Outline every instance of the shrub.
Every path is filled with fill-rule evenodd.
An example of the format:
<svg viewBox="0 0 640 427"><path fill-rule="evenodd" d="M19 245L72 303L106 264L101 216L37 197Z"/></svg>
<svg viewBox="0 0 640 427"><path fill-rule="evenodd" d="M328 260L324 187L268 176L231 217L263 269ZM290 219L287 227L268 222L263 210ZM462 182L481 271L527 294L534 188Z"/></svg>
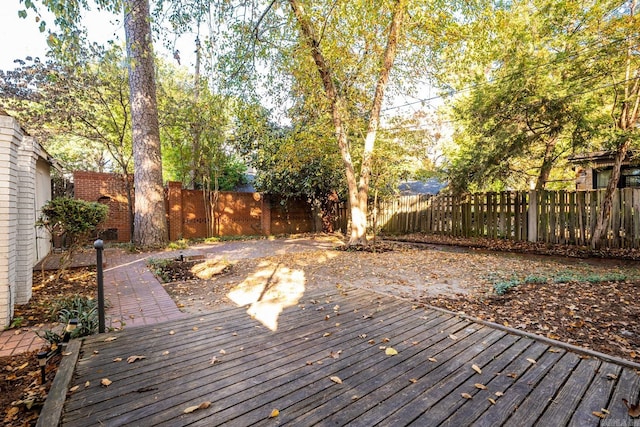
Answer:
<svg viewBox="0 0 640 427"><path fill-rule="evenodd" d="M35 225L43 227L53 235L64 237L67 248L66 254L62 257L58 277L70 264L74 253L90 236L96 232L100 224L106 220L108 213L108 206L99 203L80 200L67 197L58 197L48 202L42 207L41 216Z"/></svg>
<svg viewBox="0 0 640 427"><path fill-rule="evenodd" d="M77 295L59 298L53 301L50 311L51 320L57 321L65 325L72 319L78 319L78 325L75 330L71 333L71 338L76 338L91 335L97 332L99 326L98 309L98 302L92 298ZM46 329L41 337L52 344L61 342L64 335Z"/></svg>

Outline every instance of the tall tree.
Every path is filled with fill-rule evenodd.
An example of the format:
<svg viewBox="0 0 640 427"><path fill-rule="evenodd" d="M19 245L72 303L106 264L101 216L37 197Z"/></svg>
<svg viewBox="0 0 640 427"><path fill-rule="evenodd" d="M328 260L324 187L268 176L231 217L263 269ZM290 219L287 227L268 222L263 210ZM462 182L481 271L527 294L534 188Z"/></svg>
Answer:
<svg viewBox="0 0 640 427"><path fill-rule="evenodd" d="M613 194L618 185L622 165L633 143L638 141L640 134L640 59L638 53L638 41L640 37L640 21L636 15L637 0L631 0L622 4L627 7L619 15L614 17L609 24L608 32L618 40L622 40L623 54L618 56L618 61L612 60L610 74L614 82L612 86L613 92L613 101L611 105L611 118L613 122L613 132L611 132L615 146L615 153L613 169L604 195L591 241L593 248L599 247L606 235L613 202Z"/></svg>
<svg viewBox="0 0 640 427"><path fill-rule="evenodd" d="M396 0L393 5L391 22L388 29L386 45L380 60L378 77L369 113L369 117L363 149L359 176L356 172L352 158L351 147L346 127L345 109L347 103L343 95L336 86L336 77L332 68L326 59L321 46L321 33L316 28L300 0L288 0L303 37L304 42L312 57L323 86L329 105L336 138L344 166L351 214L351 227L349 245L366 245L367 207L372 157L379 125L382 104L401 35L408 0Z"/></svg>
<svg viewBox="0 0 640 427"><path fill-rule="evenodd" d="M160 137L156 93L155 70L148 0L124 0L124 24L129 65L129 76L134 166L135 207L134 224L134 243L145 247L162 246L168 241L168 235L164 204L164 192L162 178L162 167Z"/></svg>
<svg viewBox="0 0 640 427"><path fill-rule="evenodd" d="M134 185L136 190L134 226L134 243L143 246L160 246L166 243L168 236L163 197L161 154L155 82L155 71L150 22L149 0L94 0L94 3L104 11L118 13L123 12L128 58L133 152L135 175ZM60 30L60 34L50 33L49 42L53 54L73 64L77 63L84 51L84 40L86 33L81 24L82 12L90 7L90 2L86 0L63 2L56 0L39 0L55 15L55 23ZM37 7L32 0L24 0L25 8L37 12ZM20 16L26 17L27 10L18 12ZM45 25L41 24L40 30L44 31Z"/></svg>

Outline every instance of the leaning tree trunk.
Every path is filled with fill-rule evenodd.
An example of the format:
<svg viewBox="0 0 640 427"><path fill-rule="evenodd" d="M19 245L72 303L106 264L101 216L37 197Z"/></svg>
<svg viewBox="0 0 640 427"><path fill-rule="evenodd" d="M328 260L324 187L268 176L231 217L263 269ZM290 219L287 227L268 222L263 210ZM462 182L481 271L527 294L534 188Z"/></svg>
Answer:
<svg viewBox="0 0 640 427"><path fill-rule="evenodd" d="M623 139L617 148L612 172L599 212L591 243L592 248L598 248L605 237L611 212L614 191L616 190L620 177L621 166L626 157L633 138L633 134L638 132L638 122L640 118L640 69L635 58L634 51L637 47L635 39L629 35L626 52L625 77L623 84L624 91L615 123L617 130L624 133ZM629 7L629 20L633 22L638 0L631 0ZM618 88L616 88L616 101L618 98ZM632 24L630 28L637 28Z"/></svg>
<svg viewBox="0 0 640 427"><path fill-rule="evenodd" d="M606 236L613 202L613 195L618 185L621 172L621 166L626 157L631 141L630 139L626 139L617 149L612 172L598 213L596 225L591 240L591 246L595 249L600 247Z"/></svg>
<svg viewBox="0 0 640 427"><path fill-rule="evenodd" d="M135 198L134 231L134 243L144 247L163 246L168 240L167 227L165 214L160 142L153 54L148 0L124 0L124 22L129 68L129 77L133 139L134 178Z"/></svg>
<svg viewBox="0 0 640 427"><path fill-rule="evenodd" d="M557 140L557 136L553 136L551 139L546 142L545 152L539 174L537 180L535 189L539 191L544 190L547 182L548 182L555 157L554 154L555 149Z"/></svg>
<svg viewBox="0 0 640 427"><path fill-rule="evenodd" d="M306 43L309 48L322 82L325 93L330 103L332 117L337 141L345 169L351 218L351 229L348 245L368 245L366 233L367 223L367 209L371 163L379 122L382 103L390 72L395 59L398 40L405 12L407 0L396 0L394 8L392 21L376 87L365 140L359 179L356 175L351 155L350 145L345 128L345 121L343 115L346 108L346 101L338 92L334 82L335 77L320 48L320 39L316 34L311 22L302 5L298 0L288 0Z"/></svg>

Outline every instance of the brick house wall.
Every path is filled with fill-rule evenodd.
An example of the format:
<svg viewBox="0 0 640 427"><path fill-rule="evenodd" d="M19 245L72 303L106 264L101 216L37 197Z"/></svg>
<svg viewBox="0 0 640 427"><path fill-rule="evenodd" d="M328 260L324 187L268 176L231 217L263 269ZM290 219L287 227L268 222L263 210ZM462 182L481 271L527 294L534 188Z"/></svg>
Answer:
<svg viewBox="0 0 640 427"><path fill-rule="evenodd" d="M51 161L39 144L25 133L15 119L0 110L0 326L5 327L12 322L15 304L25 304L32 296L32 273L34 265L50 251L49 238L35 227L36 217L41 207L46 201L47 190L39 187L48 187L49 197L51 188L50 169ZM38 236L42 237L42 241L37 240Z"/></svg>

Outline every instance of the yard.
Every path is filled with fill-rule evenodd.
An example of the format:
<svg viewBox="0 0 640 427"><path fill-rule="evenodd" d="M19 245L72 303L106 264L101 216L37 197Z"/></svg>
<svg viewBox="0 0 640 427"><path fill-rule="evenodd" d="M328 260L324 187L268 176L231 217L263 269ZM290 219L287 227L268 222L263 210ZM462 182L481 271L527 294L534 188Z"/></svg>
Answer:
<svg viewBox="0 0 640 427"><path fill-rule="evenodd" d="M204 314L213 310L243 304L232 291L258 285L266 292L287 292L293 284L300 285L303 294L354 286L396 296L413 302L415 306L427 304L519 329L635 362L640 362L640 300L634 297L640 282L640 268L633 252L615 254L619 259L575 258L578 254L567 248L517 244L518 248L503 247L506 243L493 241L493 248L510 251L494 251L468 246L479 241L458 241L456 246L428 243L422 238L421 244L389 242L379 245L377 253L331 249L314 249L275 255L274 245L279 241L264 240L233 242L240 248L250 249L251 255L222 261L229 266L210 279L200 279L192 275L191 269L204 261L180 262L165 262L157 272L171 280L163 285L181 310L195 314ZM0 360L3 369L0 374L2 416L6 425L23 425L35 419L38 410L27 412L23 403L18 414L11 404L17 400L24 400L30 394L47 392L37 386L35 359L28 357ZM59 288L35 287L33 301L18 311L27 325L47 322L46 301L56 295L67 293L72 286L75 292L92 292L93 282L85 271L78 271L76 277L70 274ZM225 254L225 244L221 244L220 253ZM32 364L21 368L26 361ZM15 393L4 393L11 388Z"/></svg>

